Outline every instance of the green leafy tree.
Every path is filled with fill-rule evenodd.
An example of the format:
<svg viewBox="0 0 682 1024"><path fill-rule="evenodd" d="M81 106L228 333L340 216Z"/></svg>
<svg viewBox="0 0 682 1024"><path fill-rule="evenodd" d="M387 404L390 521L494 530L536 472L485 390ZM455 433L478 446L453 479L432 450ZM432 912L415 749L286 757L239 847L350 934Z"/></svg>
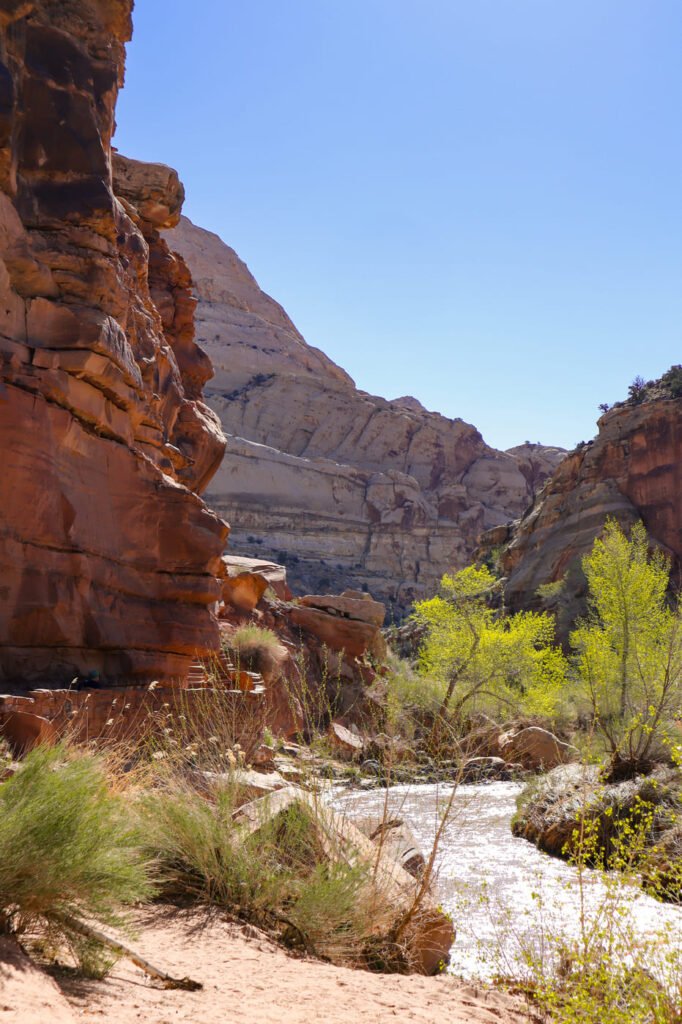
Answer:
<svg viewBox="0 0 682 1024"><path fill-rule="evenodd" d="M454 574L442 577L439 595L416 604L415 617L426 626L426 636L420 651L420 664L424 671L441 680L446 687L438 717L442 722L448 715L457 718L478 710L551 715L555 712L566 678L566 662L560 650L554 646L554 620L550 615L527 612L509 615L493 607L491 599L500 585L488 568L471 566Z"/></svg>
<svg viewBox="0 0 682 1024"><path fill-rule="evenodd" d="M589 588L589 609L587 618L571 635L580 682L590 701L595 723L606 739L610 750L614 773L627 774L645 766L652 757L660 756L661 748L672 741L674 721L682 706L682 607L679 602L672 606L668 599L670 568L667 558L659 550L651 551L644 525L636 523L628 538L615 521L608 521L603 534L582 561Z"/></svg>

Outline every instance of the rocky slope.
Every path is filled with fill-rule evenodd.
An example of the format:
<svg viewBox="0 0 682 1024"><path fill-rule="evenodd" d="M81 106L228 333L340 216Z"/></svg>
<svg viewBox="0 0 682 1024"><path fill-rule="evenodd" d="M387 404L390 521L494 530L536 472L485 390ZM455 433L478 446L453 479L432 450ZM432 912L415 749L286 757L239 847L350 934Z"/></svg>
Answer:
<svg viewBox="0 0 682 1024"><path fill-rule="evenodd" d="M0 5L0 430L3 441L0 511L0 679L8 681L44 680L47 686L95 669L111 680L182 675L195 654L214 648L219 633L211 608L220 591L217 573L228 529L198 496L222 457L224 442L216 417L200 398L211 364L193 341L191 279L183 260L172 254L158 232L178 220L183 193L174 171L115 158L113 180L111 145L116 97L123 77L124 44L130 37L132 0L38 0Z"/></svg>
<svg viewBox="0 0 682 1024"><path fill-rule="evenodd" d="M306 343L280 305L262 292L241 259L215 235L183 219L165 238L187 261L196 285L198 338L212 359L216 375L207 390L209 404L218 413L228 440L228 451L206 497L232 524L231 548L246 554L287 561L292 587L315 591L365 588L389 605L389 614L400 614L415 598L432 591L444 570L468 561L480 532L521 514L564 453L559 449L527 445L506 454L488 447L474 426L427 411L411 396L389 401L357 390L351 378L321 352Z"/></svg>
<svg viewBox="0 0 682 1024"><path fill-rule="evenodd" d="M506 596L511 607L530 607L539 605L538 586L564 579L563 593L545 599L545 603L560 600L560 610L568 623L578 609L585 589L579 562L601 530L608 515L616 518L625 528L641 518L653 541L665 547L679 566L682 556L682 398L667 397L659 390L655 398L637 403L622 403L601 416L597 438L568 455L545 486L531 510L509 530L494 531L488 543L507 544L500 559L507 579Z"/></svg>

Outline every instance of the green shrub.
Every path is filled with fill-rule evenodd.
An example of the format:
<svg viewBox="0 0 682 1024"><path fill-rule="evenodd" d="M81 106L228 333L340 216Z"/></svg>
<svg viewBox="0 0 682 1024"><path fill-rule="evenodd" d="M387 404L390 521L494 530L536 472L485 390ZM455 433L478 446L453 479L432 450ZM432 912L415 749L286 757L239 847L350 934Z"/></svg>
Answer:
<svg viewBox="0 0 682 1024"><path fill-rule="evenodd" d="M252 624L248 624L238 628L228 643L228 650L240 669L256 672L269 677L277 671L281 660L281 645L278 636L271 630Z"/></svg>
<svg viewBox="0 0 682 1024"><path fill-rule="evenodd" d="M189 788L171 786L167 791L151 792L143 798L142 804L149 854L157 858L162 885L167 894L205 903L225 906L246 917L256 916L277 900L278 873L272 871L267 850L254 841L241 842L232 818L235 807L235 789L229 786L217 788L211 801L203 799Z"/></svg>
<svg viewBox="0 0 682 1024"><path fill-rule="evenodd" d="M373 866L364 862L350 863L345 856L335 856L323 811L298 802L270 817L264 812L254 831L236 823L233 816L237 803L238 787L229 784L216 788L209 800L181 785L145 795L142 802L150 855L157 857L162 884L169 897L223 907L242 919L275 929L283 940L338 963L363 964L364 952L383 920L386 931L396 912L388 900L383 900L374 879Z"/></svg>
<svg viewBox="0 0 682 1024"><path fill-rule="evenodd" d="M672 398L677 398L682 397L682 365L672 365L669 370L661 376L661 383Z"/></svg>
<svg viewBox="0 0 682 1024"><path fill-rule="evenodd" d="M114 927L125 924L124 907L151 896L150 861L142 856L140 835L124 796L113 791L103 760L91 754L76 753L63 745L50 748L42 746L28 754L18 772L0 786L0 919L6 930L17 932L46 928L53 934L62 935L77 951L82 942L69 930L69 918L92 919Z"/></svg>

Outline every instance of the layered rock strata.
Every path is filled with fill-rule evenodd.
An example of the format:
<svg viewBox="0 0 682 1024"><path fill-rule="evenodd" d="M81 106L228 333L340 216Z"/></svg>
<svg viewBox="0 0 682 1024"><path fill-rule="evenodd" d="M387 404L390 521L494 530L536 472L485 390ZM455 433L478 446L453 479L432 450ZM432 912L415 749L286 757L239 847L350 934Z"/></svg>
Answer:
<svg viewBox="0 0 682 1024"><path fill-rule="evenodd" d="M411 396L389 401L357 390L351 378L319 350L307 344L280 305L262 292L242 260L217 237L184 219L165 236L171 247L181 253L192 271L197 299L198 338L212 359L216 375L206 391L229 439L227 454L206 495L211 504L233 524L231 547L242 553L287 563L291 585L300 591L338 591L347 587L369 590L389 606L389 615L400 615L415 598L432 591L443 571L466 563L481 531L521 514L563 454L562 450L529 445L505 454L487 446L474 426L427 411Z"/></svg>
<svg viewBox="0 0 682 1024"><path fill-rule="evenodd" d="M132 1L39 0L0 7L0 430L4 448L0 481L0 679L11 683L41 679L49 686L95 670L111 681L182 676L195 655L213 649L219 638L212 607L220 594L219 572L227 528L198 496L221 459L224 443L217 418L201 400L201 389L211 373L207 356L194 344L189 270L159 234L178 220L183 193L176 174L168 168L115 159L113 179L111 141L117 92L122 82L125 42L130 38Z"/></svg>
<svg viewBox="0 0 682 1024"><path fill-rule="evenodd" d="M568 455L539 495L532 509L517 523L488 537L490 543L506 545L501 557L502 570L508 578L504 594L512 608L535 607L560 600L562 616L569 623L579 610L585 587L580 565L582 556L587 553L610 515L626 528L641 518L653 542L665 548L677 566L682 559L682 398L663 398L636 404L621 404L600 418L597 438ZM543 584L564 582L554 595L538 596L538 588Z"/></svg>

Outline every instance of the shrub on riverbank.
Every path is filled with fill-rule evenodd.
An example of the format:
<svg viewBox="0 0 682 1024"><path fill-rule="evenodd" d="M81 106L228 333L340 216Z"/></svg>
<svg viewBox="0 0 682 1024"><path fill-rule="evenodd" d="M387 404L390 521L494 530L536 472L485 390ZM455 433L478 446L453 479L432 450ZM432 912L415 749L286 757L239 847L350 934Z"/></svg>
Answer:
<svg viewBox="0 0 682 1024"><path fill-rule="evenodd" d="M514 834L530 840L548 853L569 859L579 856L594 866L626 872L635 871L646 889L663 900L678 902L682 896L682 769L661 767L650 774L618 783L605 782L599 766L566 765L534 780L520 795L512 827ZM586 844L587 833L591 836L589 850Z"/></svg>
<svg viewBox="0 0 682 1024"><path fill-rule="evenodd" d="M48 934L55 945L67 944L81 961L92 960L93 944L84 942L72 924L87 919L115 926L125 924L125 907L151 896L151 859L143 856L140 833L124 797L114 789L103 761L95 755L61 745L51 748L43 746L28 754L15 774L0 785L0 924L4 930L19 934L39 931Z"/></svg>
<svg viewBox="0 0 682 1024"><path fill-rule="evenodd" d="M419 969L421 931L402 927L402 917L419 918L421 904L428 901L428 891L381 856L381 852L347 822L332 812L324 802L302 791L299 799L292 790L261 799L241 812L245 792L238 776L215 778L209 790L201 794L180 778L172 779L164 770L161 787L151 789L139 799L149 855L155 857L163 896L169 900L222 908L238 918L268 929L285 943L335 963L349 966L406 972ZM447 944L440 956L447 957Z"/></svg>

